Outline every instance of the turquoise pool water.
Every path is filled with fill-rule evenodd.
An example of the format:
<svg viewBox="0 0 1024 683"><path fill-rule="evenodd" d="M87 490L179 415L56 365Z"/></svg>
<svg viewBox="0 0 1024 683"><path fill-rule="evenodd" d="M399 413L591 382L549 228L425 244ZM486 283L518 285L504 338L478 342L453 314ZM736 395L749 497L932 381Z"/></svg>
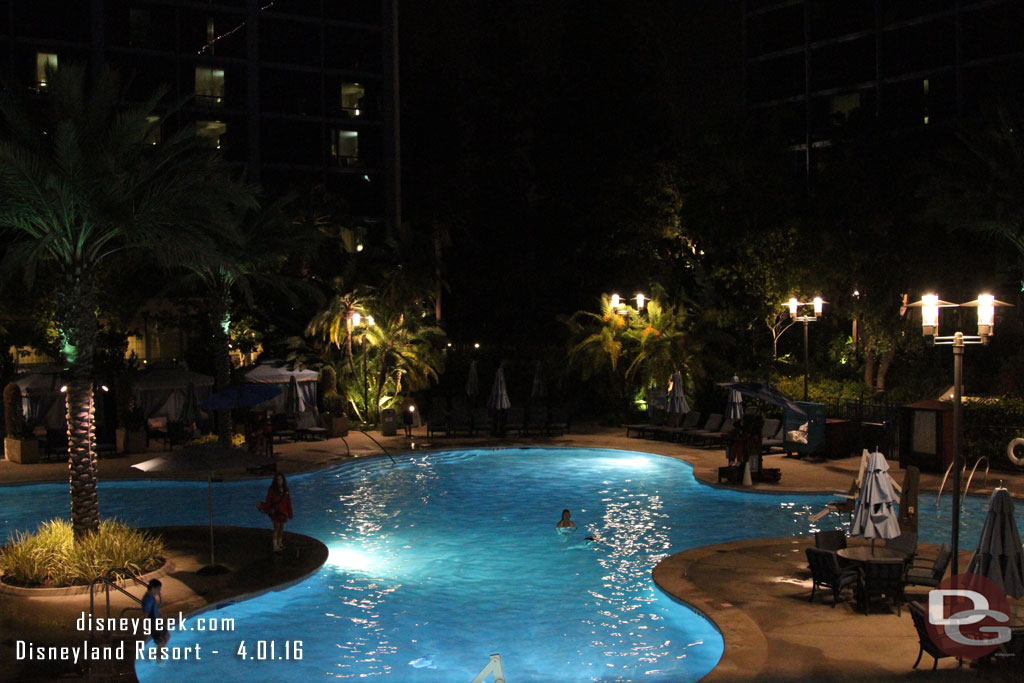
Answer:
<svg viewBox="0 0 1024 683"><path fill-rule="evenodd" d="M142 681L217 680L298 680L322 677L406 681L470 681L494 653L500 653L508 681L677 681L698 679L714 667L722 653L722 638L710 622L660 593L649 578L652 567L663 557L687 548L745 538L799 535L838 525L839 517L830 514L815 525L807 519L832 496L756 494L708 487L695 482L690 465L670 458L625 451L561 449L504 449L428 454L359 462L290 479L297 518L288 529L316 537L330 547L330 563L303 583L207 614L236 620L233 633L180 633L171 645L201 645L202 661L138 665ZM166 482L104 482L100 492L102 513L142 525L205 524L206 483ZM31 528L41 519L67 514L67 485L6 486L0 531ZM267 481L225 482L214 486L216 523L267 526L266 518L254 509ZM948 509L938 510L922 499L921 536L926 541L941 542L948 536ZM975 497L964 514L963 547L974 545L986 501ZM566 539L553 530L562 508L570 508L580 529ZM300 640L303 659L253 659L260 652L281 657ZM592 534L602 542L588 548L582 538ZM236 655L243 640L249 659Z"/></svg>

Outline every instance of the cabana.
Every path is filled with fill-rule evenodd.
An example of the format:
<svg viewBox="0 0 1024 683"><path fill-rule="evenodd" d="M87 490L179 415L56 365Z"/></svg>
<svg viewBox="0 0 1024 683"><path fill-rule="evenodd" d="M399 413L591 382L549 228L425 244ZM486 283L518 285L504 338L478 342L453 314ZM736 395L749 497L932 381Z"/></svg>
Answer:
<svg viewBox="0 0 1024 683"><path fill-rule="evenodd" d="M276 414L315 411L317 404L317 392L319 373L313 370L290 369L283 360L267 360L261 362L246 372L244 382L248 384L269 384L280 385L281 393L260 406Z"/></svg>
<svg viewBox="0 0 1024 683"><path fill-rule="evenodd" d="M66 405L63 394L60 390L63 384L60 368L40 368L33 371L15 376L13 382L20 388L22 395L22 409L26 418L49 429L66 429Z"/></svg>
<svg viewBox="0 0 1024 683"><path fill-rule="evenodd" d="M134 382L133 391L136 405L147 419L165 417L168 422L180 422L191 386L195 393L195 405L210 395L215 380L210 376L190 371L187 367L175 364L152 365L140 372Z"/></svg>

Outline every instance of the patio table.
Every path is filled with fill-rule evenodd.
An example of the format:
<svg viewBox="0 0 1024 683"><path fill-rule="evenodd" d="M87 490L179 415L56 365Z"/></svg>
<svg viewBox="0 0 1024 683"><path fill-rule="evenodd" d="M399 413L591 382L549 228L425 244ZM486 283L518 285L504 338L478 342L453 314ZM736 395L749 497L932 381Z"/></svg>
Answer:
<svg viewBox="0 0 1024 683"><path fill-rule="evenodd" d="M837 550L838 557L854 563L862 563L874 560L897 559L906 559L907 555L903 552L882 546L873 548L869 546L855 546Z"/></svg>

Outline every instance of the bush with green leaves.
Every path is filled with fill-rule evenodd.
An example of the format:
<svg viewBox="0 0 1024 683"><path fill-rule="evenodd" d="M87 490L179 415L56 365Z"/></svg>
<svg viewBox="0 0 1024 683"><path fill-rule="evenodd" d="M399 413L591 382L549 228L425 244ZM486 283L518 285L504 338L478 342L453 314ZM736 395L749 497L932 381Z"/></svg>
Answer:
<svg viewBox="0 0 1024 683"><path fill-rule="evenodd" d="M189 447L209 445L215 445L219 443L218 435L214 434L205 434L187 441L184 447ZM246 444L245 435L236 433L232 437L232 446L235 448L241 448Z"/></svg>
<svg viewBox="0 0 1024 683"><path fill-rule="evenodd" d="M111 571L137 576L160 567L166 552L162 539L147 532L132 528L116 520L102 521L97 531L75 543L71 522L61 519L54 519L40 524L35 532L15 532L0 552L0 564L5 582L23 586L53 587L85 585Z"/></svg>

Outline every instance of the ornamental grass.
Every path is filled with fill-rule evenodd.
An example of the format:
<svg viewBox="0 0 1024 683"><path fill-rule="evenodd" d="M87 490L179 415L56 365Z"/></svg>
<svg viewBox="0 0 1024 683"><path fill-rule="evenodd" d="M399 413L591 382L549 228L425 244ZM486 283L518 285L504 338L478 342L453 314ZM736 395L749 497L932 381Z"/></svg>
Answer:
<svg viewBox="0 0 1024 683"><path fill-rule="evenodd" d="M96 532L75 543L71 522L63 519L55 519L41 523L34 532L15 532L0 552L0 568L5 582L14 585L30 587L56 587L86 585L112 571L122 575L141 575L162 565L165 549L162 539L147 532L132 528L116 520L103 521Z"/></svg>

